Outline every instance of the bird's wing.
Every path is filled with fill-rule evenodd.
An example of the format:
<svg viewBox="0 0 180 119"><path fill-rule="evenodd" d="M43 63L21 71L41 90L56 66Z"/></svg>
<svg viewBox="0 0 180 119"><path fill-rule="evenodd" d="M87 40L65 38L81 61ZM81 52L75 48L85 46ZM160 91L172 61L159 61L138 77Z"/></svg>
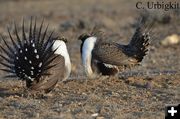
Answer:
<svg viewBox="0 0 180 119"><path fill-rule="evenodd" d="M33 85L32 85L31 89L36 90L44 90L48 91L52 90L57 83L60 79L63 79L65 70L64 71L65 65L64 67L65 63L64 56L63 58L60 54L58 57L57 55L57 58L52 61L54 62L51 62L49 66L54 66L48 70L47 71L46 73L51 75L41 76L43 77L41 77L39 82Z"/></svg>
<svg viewBox="0 0 180 119"><path fill-rule="evenodd" d="M129 49L124 48L126 47L125 46L117 44L117 43L101 42L102 43L97 43L94 48L92 52L92 54L93 58L101 62L108 64L120 66L129 64L130 61L134 59L130 59L132 58L128 56L129 51L125 51Z"/></svg>

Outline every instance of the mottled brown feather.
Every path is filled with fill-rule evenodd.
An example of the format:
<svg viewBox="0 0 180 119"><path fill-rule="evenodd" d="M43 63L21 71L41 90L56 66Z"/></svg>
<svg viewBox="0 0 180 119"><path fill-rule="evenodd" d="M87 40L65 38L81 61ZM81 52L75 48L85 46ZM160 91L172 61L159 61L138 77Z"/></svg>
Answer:
<svg viewBox="0 0 180 119"><path fill-rule="evenodd" d="M64 66L65 68L64 64L65 66L64 56L63 58L60 54L55 60L52 61L50 65L57 65L53 67L46 72L47 73L51 75L49 75L40 77L40 81L38 83L34 82L36 84L33 84L30 88L33 90L45 90L45 92L49 92L50 91L54 88L58 81L64 78L64 72L65 74Z"/></svg>
<svg viewBox="0 0 180 119"><path fill-rule="evenodd" d="M133 58L130 57L130 54L125 47L125 46L120 45L116 43L103 42L101 43L96 44L92 52L94 58L99 61L107 64L115 65L119 66L123 65L127 65L131 62L129 61L133 61Z"/></svg>
<svg viewBox="0 0 180 119"><path fill-rule="evenodd" d="M144 23L141 23L137 28L128 45L119 44L114 42L110 42L106 41L107 37L108 36L105 36L103 32L97 30L96 28L94 32L93 32L97 38L97 42L92 52L93 58L98 61L104 63L114 65L118 67L130 67L135 65L142 61L143 58L146 54L148 50L149 42L150 39L149 34L149 28L144 26Z"/></svg>

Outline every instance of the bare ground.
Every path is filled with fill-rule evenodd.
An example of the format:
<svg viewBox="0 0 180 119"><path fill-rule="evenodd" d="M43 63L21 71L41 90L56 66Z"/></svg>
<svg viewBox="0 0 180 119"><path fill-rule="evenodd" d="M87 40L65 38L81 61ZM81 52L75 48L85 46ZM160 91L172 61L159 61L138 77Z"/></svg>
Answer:
<svg viewBox="0 0 180 119"><path fill-rule="evenodd" d="M165 23L157 22L154 27L152 40L149 53L142 63L142 65L131 70L127 70L119 74L119 77L100 77L94 80L86 78L83 73L79 52L80 42L76 39L82 32L88 32L96 25L103 27L106 33L112 35L112 39L118 42L127 43L134 31L134 25L139 15L139 11L135 7L135 1L128 2L125 0L115 0L107 1L99 0L98 2L95 0L88 1L82 0L65 0L50 0L52 1L44 0L29 0L25 2L25 0L11 0L7 1L0 1L0 33L7 36L6 26L11 27L14 20L20 25L23 16L28 25L31 16L36 16L39 25L43 17L50 25L51 29L55 29L59 34L68 38L68 47L73 65L70 79L74 79L64 84L60 82L50 94L44 95L39 94L35 96L24 88L25 84L23 82L13 79L5 79L1 78L0 83L0 118L49 118L86 119L109 119L113 118L118 119L145 118L150 119L154 118L161 119L165 117L164 110L166 104L175 104L180 103L180 48L180 44L164 46L159 43L167 36L173 34L180 34L180 21L179 17L173 17L169 23ZM0 76L4 76L4 72L0 72Z"/></svg>

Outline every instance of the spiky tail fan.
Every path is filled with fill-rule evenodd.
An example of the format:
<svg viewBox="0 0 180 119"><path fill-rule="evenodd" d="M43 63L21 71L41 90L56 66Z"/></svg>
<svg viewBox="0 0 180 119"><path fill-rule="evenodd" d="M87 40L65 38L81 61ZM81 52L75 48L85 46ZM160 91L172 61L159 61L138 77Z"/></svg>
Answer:
<svg viewBox="0 0 180 119"><path fill-rule="evenodd" d="M12 44L10 45L1 34L2 41L3 40L5 45L4 46L0 45L0 47L3 53L0 54L0 57L4 60L0 61L0 64L4 66L5 67L0 69L10 74L4 77L17 77L21 80L25 80L26 81L26 85L29 89L32 85L34 85L40 81L40 77L49 75L51 75L47 73L47 70L55 66L56 65L50 65L51 62L56 59L57 56L53 55L56 50L52 51L52 47L54 42L52 40L52 36L55 40L57 39L53 37L53 32L51 32L50 35L47 35L48 24L43 33L42 32L43 24L43 20L38 30L37 31L36 24L36 19L33 26L32 23L32 18L31 20L29 30L29 37L26 36L24 25L24 21L23 19L22 30L22 38L19 36L16 25L14 22L15 30L15 34L16 38L13 38L12 34L11 34L9 28L8 30L9 36Z"/></svg>
<svg viewBox="0 0 180 119"><path fill-rule="evenodd" d="M148 24L146 27L144 22L146 22L142 20L138 27L137 27L135 32L129 44L128 43L128 47L130 47L133 53L133 54L132 58L133 57L138 61L136 62L141 62L143 58L146 54L147 53L150 39L150 35L149 34L151 26L152 28L153 22L152 24Z"/></svg>

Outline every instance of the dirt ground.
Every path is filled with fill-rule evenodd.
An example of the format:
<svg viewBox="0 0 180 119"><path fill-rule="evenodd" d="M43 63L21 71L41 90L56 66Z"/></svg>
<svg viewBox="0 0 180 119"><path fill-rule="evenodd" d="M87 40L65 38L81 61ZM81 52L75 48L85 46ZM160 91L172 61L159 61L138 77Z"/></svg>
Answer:
<svg viewBox="0 0 180 119"><path fill-rule="evenodd" d="M68 44L67 44L72 63L72 73L70 77L72 80L64 84L60 82L50 94L33 96L29 94L30 92L26 90L24 82L19 81L15 79L5 79L1 78L0 83L0 118L17 119L37 118L58 119L132 119L136 118L143 119L163 119L165 115L164 110L166 104L175 104L180 103L180 44L170 45L165 46L160 43L166 37L173 34L180 34L180 20L177 14L170 17L170 21L165 22L161 21L162 15L156 22L152 31L152 41L151 41L149 54L146 56L141 65L129 70L120 73L118 77L100 77L96 79L87 79L84 74L82 68L79 50L80 50L80 43L77 39L79 35L85 32L89 32L96 25L100 26L104 29L106 33L111 35L112 40L122 43L128 43L135 29L136 21L140 13L136 7L136 1L118 0L50 0L0 0L0 33L7 37L7 26L13 29L12 24L14 20L19 25L21 25L23 17L28 27L31 16L36 16L38 24L39 26L44 17L46 23L50 23L50 29L55 29L59 34L68 38ZM2 78L5 72L0 72ZM159 16L158 11L157 9L157 16Z"/></svg>

